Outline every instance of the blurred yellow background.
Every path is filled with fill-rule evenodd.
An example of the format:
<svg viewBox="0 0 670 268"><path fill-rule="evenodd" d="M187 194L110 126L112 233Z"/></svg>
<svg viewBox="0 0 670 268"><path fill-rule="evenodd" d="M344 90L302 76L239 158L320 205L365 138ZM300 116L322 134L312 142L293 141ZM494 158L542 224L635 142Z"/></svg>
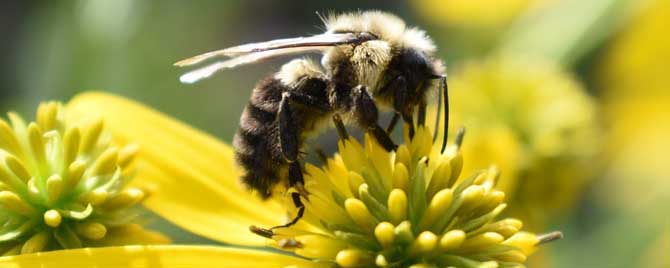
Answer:
<svg viewBox="0 0 670 268"><path fill-rule="evenodd" d="M377 1L160 1L3 1L0 11L0 34L6 38L0 45L0 110L16 110L29 116L38 102L51 99L66 101L83 90L102 90L130 97L169 114L229 142L237 126L238 118L256 80L276 70L286 58L224 72L195 85L180 85L177 77L184 71L171 66L174 61L210 50L250 42L319 33L321 23L315 12L378 9L395 13L411 24L423 28L433 37L448 67L454 124L468 127L464 151L470 169L481 169L495 163L502 171L501 183L512 209L506 213L529 222L531 231L563 230L565 238L533 257L530 267L668 267L670 260L670 174L666 153L670 151L670 34L669 29L670 1L564 0L461 1L457 0ZM175 234L176 242L209 243L156 218L153 225ZM334 134L321 139L334 146Z"/></svg>

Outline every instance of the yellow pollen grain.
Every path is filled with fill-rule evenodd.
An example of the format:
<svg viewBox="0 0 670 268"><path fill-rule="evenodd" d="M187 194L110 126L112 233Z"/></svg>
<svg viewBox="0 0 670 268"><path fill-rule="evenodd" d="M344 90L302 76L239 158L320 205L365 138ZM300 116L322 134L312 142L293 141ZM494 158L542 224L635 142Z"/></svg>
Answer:
<svg viewBox="0 0 670 268"><path fill-rule="evenodd" d="M492 232L485 232L487 233L480 234L468 239L462 244L462 248L472 249L476 248L485 247L493 245L498 244L504 241L504 237L498 233Z"/></svg>
<svg viewBox="0 0 670 268"><path fill-rule="evenodd" d="M345 208L348 214L358 225L367 230L372 230L375 226L377 220L373 218L373 217L368 210L365 204L361 200L354 198L348 198L345 202Z"/></svg>
<svg viewBox="0 0 670 268"><path fill-rule="evenodd" d="M535 251L537 243L539 242L536 235L526 232L519 232L514 235L508 239L503 242L504 245L514 246L519 248L525 255L529 255Z"/></svg>
<svg viewBox="0 0 670 268"><path fill-rule="evenodd" d="M395 227L391 223L387 222L380 222L375 228L374 233L377 240L384 248L389 248L393 246L394 244L395 239L395 235L394 231Z"/></svg>
<svg viewBox="0 0 670 268"><path fill-rule="evenodd" d="M44 221L48 226L56 228L60 225L62 221L62 217L58 211L52 209L47 211L43 214Z"/></svg>
<svg viewBox="0 0 670 268"><path fill-rule="evenodd" d="M396 163L392 179L393 181L393 188L398 189L408 189L409 180L409 176L408 171L405 165L401 163Z"/></svg>
<svg viewBox="0 0 670 268"><path fill-rule="evenodd" d="M409 149L406 145L403 144L398 147L396 151L396 162L404 164L406 168L410 163L411 157L411 155Z"/></svg>
<svg viewBox="0 0 670 268"><path fill-rule="evenodd" d="M29 239L25 242L21 248L21 254L27 254L39 252L43 250L46 246L49 240L49 234L47 231L43 231L34 235Z"/></svg>
<svg viewBox="0 0 670 268"><path fill-rule="evenodd" d="M0 119L0 146L9 152L15 154L19 152L19 142L13 130L8 123L4 120Z"/></svg>
<svg viewBox="0 0 670 268"><path fill-rule="evenodd" d="M64 165L70 165L76 158L79 152L79 147L81 135L79 128L75 127L73 128L67 129L63 138L64 160Z"/></svg>
<svg viewBox="0 0 670 268"><path fill-rule="evenodd" d="M438 237L433 233L429 231L424 231L418 236L409 248L409 252L410 256L415 256L432 252L435 248L438 242Z"/></svg>
<svg viewBox="0 0 670 268"><path fill-rule="evenodd" d="M511 251L507 251L499 253L494 256L495 259L500 261L509 262L523 263L526 261L527 257L521 251L517 250L509 250Z"/></svg>
<svg viewBox="0 0 670 268"><path fill-rule="evenodd" d="M63 180L60 175L56 174L54 174L47 179L46 184L48 201L51 205L52 204L60 199L64 189L64 185Z"/></svg>
<svg viewBox="0 0 670 268"><path fill-rule="evenodd" d="M56 127L57 123L57 116L60 106L57 102L49 102L47 103L42 103L38 106L36 118L37 123L45 130L50 130Z"/></svg>
<svg viewBox="0 0 670 268"><path fill-rule="evenodd" d="M11 189L17 191L24 190L26 186L27 181L24 181L13 173L9 168L5 165L0 164L0 181L1 181Z"/></svg>
<svg viewBox="0 0 670 268"><path fill-rule="evenodd" d="M6 155L4 162L11 171L13 173L25 183L29 181L31 177L30 174L23 163L22 163L20 159L17 158L12 155Z"/></svg>
<svg viewBox="0 0 670 268"><path fill-rule="evenodd" d="M107 199L109 195L108 191L104 189L100 188L96 188L85 196L84 196L83 200L85 203L89 203L93 205L100 205L104 203Z"/></svg>
<svg viewBox="0 0 670 268"><path fill-rule="evenodd" d="M404 190L399 189L395 189L390 192L388 199L387 205L388 207L391 220L391 223L398 224L407 219L407 213L408 205L407 196Z"/></svg>
<svg viewBox="0 0 670 268"><path fill-rule="evenodd" d="M441 250L446 251L452 250L460 247L465 240L466 239L466 235L464 231L460 230L451 230L449 231L443 235L439 242L439 245Z"/></svg>
<svg viewBox="0 0 670 268"><path fill-rule="evenodd" d="M523 222L520 220L513 218L507 218L500 221L500 222L505 225L509 225L514 227L517 229L521 229L523 226Z"/></svg>
<svg viewBox="0 0 670 268"><path fill-rule="evenodd" d="M118 164L120 167L124 167L128 166L129 162L130 164L139 151L139 146L135 144L131 144L126 146L119 151L118 160Z"/></svg>
<svg viewBox="0 0 670 268"><path fill-rule="evenodd" d="M493 190L489 195L490 201L492 205L490 206L494 207L497 206L503 202L505 198L505 193L501 191L497 190Z"/></svg>
<svg viewBox="0 0 670 268"><path fill-rule="evenodd" d="M395 229L395 234L397 243L409 245L410 243L414 242L415 238L412 230L411 223L408 221L404 221L397 225Z"/></svg>
<svg viewBox="0 0 670 268"><path fill-rule="evenodd" d="M34 209L13 192L9 191L2 191L0 194L0 206L9 211L26 216L30 217L36 213Z"/></svg>
<svg viewBox="0 0 670 268"><path fill-rule="evenodd" d="M34 178L32 178L28 181L27 185L28 195L34 200L36 200L42 198L42 195L40 190L37 186Z"/></svg>
<svg viewBox="0 0 670 268"><path fill-rule="evenodd" d="M355 172L351 171L349 173L348 182L349 188L351 192L356 197L358 197L358 190L361 184L365 183L365 182L364 178L359 174Z"/></svg>
<svg viewBox="0 0 670 268"><path fill-rule="evenodd" d="M27 131L28 131L28 138L31 150L37 162L38 166L42 167L42 168L46 166L46 160L45 149L43 140L42 131L40 130L38 125L33 122L29 124Z"/></svg>
<svg viewBox="0 0 670 268"><path fill-rule="evenodd" d="M110 198L102 205L104 209L111 210L130 207L130 206L134 205L139 202L144 198L144 193L142 190L135 188L129 188L114 196Z"/></svg>
<svg viewBox="0 0 670 268"><path fill-rule="evenodd" d="M449 158L449 162L451 169L450 179L448 184L448 188L452 186L454 182L456 182L462 170L463 164L463 158L462 154L460 150L457 146L452 145L446 148L445 155Z"/></svg>
<svg viewBox="0 0 670 268"><path fill-rule="evenodd" d="M446 211L448 210L452 203L453 197L453 191L450 189L442 189L434 195L430 202L428 207L421 221L420 225L420 229L429 229L435 222L439 217L443 217Z"/></svg>
<svg viewBox="0 0 670 268"><path fill-rule="evenodd" d="M69 165L68 169L67 178L67 188L69 189L73 189L78 185L81 180L83 175L86 170L86 165L85 161L77 160L75 161Z"/></svg>
<svg viewBox="0 0 670 268"><path fill-rule="evenodd" d="M93 171L93 175L101 175L110 174L117 168L118 156L118 151L115 147L110 147L102 153L96 161Z"/></svg>
<svg viewBox="0 0 670 268"><path fill-rule="evenodd" d="M105 237L107 233L107 228L103 225L99 223L95 222L83 222L85 223L80 223L76 225L75 230L78 234L86 238L93 240L99 240Z"/></svg>
<svg viewBox="0 0 670 268"><path fill-rule="evenodd" d="M431 177L428 187L426 191L426 196L429 198L434 196L437 192L441 190L449 187L448 185L450 181L451 173L451 168L448 161L440 161L438 166Z"/></svg>
<svg viewBox="0 0 670 268"><path fill-rule="evenodd" d="M518 231L519 233L519 229L511 225L499 225L490 231L493 231L502 235L503 237L508 238L517 233Z"/></svg>
<svg viewBox="0 0 670 268"><path fill-rule="evenodd" d="M99 137L102 132L104 125L104 121L98 119L87 126L84 131L82 136L82 140L80 149L80 153L87 154L95 147Z"/></svg>
<svg viewBox="0 0 670 268"><path fill-rule="evenodd" d="M360 250L354 249L346 249L339 252L336 257L335 260L337 264L343 267L358 267L368 265L372 263L372 257L368 254Z"/></svg>
<svg viewBox="0 0 670 268"><path fill-rule="evenodd" d="M388 262L385 256L379 253L375 259L375 265L379 267L386 267L388 266Z"/></svg>
<svg viewBox="0 0 670 268"><path fill-rule="evenodd" d="M460 209L462 212L466 212L470 210L476 206L480 200L484 197L485 191L484 187L477 185L471 185L466 188L461 194L462 202Z"/></svg>

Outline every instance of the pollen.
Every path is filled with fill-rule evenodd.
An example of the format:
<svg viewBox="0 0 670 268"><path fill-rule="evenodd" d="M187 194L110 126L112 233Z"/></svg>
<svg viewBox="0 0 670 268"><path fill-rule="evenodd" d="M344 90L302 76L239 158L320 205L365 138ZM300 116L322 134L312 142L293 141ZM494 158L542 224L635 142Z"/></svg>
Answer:
<svg viewBox="0 0 670 268"><path fill-rule="evenodd" d="M499 175L498 169L494 167L461 177L463 161L459 144L451 144L443 154L440 145L433 146L432 134L427 128L419 127L414 137L394 152L387 152L367 135L363 145L351 138L339 141L339 152L321 168L308 164L305 169L305 187L309 195L302 200L307 209L301 222L293 226L275 229L271 240L273 246L319 262L332 263L339 267L522 267L527 257L541 244L560 237L560 232L542 236L522 231L523 223L517 219L498 219L505 207L504 193L495 188Z"/></svg>
<svg viewBox="0 0 670 268"><path fill-rule="evenodd" d="M126 187L131 177L132 160L138 148L132 146L118 148L111 145L109 136L104 130L104 122L99 120L79 125L67 124L61 103L47 102L38 107L36 121L27 123L17 114L9 113L9 123L0 118L0 222L4 223L0 229L0 254L11 255L31 253L50 250L76 248L104 244L110 229L120 228L132 222L137 214L134 208L146 195L141 189Z"/></svg>

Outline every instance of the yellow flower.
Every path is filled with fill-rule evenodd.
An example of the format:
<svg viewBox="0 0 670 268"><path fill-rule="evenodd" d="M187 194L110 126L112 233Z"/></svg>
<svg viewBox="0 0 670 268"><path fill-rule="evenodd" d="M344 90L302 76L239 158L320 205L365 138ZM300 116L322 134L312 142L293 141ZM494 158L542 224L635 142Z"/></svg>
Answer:
<svg viewBox="0 0 670 268"><path fill-rule="evenodd" d="M645 253L641 258L641 265L638 267L670 267L670 258L668 258L667 253L670 252L670 229L666 228L666 230L660 234L658 239L649 246Z"/></svg>
<svg viewBox="0 0 670 268"><path fill-rule="evenodd" d="M0 265L56 265L48 262L63 256L79 262L81 267L123 267L128 266L151 267L218 267L223 264L229 267L322 267L381 266L422 267L429 265L468 267L519 267L538 244L558 238L558 233L540 236L521 231L521 220L495 218L505 208L503 192L493 189L497 176L496 169L485 170L466 178L460 178L461 157L457 146L451 145L445 154L440 154L432 143L430 132L420 128L413 141L400 147L397 153L388 153L368 138L363 146L352 139L339 143L340 151L323 168L306 165L306 188L311 194L303 200L307 208L304 218L292 227L275 229L271 240L252 234L248 229L251 225L274 226L284 221L286 210L277 203L291 204L286 197L265 203L242 189L237 180L239 173L234 164L230 148L217 140L130 101L104 94L92 93L75 98L66 108L74 117L96 113L104 117L120 143L133 141L142 145L136 160L142 165L134 182L154 190L146 202L148 207L181 227L216 240L241 245L270 245L296 254L290 255L273 251L205 246L143 246L65 251L48 254L0 258Z"/></svg>
<svg viewBox="0 0 670 268"><path fill-rule="evenodd" d="M546 219L573 205L587 181L598 165L592 161L599 148L595 106L592 98L585 93L582 85L553 65L540 62L519 61L508 58L497 58L482 62L474 62L465 65L462 70L451 75L450 84L455 125L463 125L468 128L469 134L462 153L469 159L464 165L465 172L481 169L494 162L503 170L498 187L509 195L513 215L529 220L531 228L542 227Z"/></svg>
<svg viewBox="0 0 670 268"><path fill-rule="evenodd" d="M670 98L670 91L668 87L670 83L670 62L666 59L670 58L670 37L667 33L667 20L670 15L670 1L654 0L652 1L639 1L634 4L640 10L631 22L613 41L611 46L605 51L603 59L599 63L597 70L598 78L606 100L650 96L663 96L666 101Z"/></svg>
<svg viewBox="0 0 670 268"><path fill-rule="evenodd" d="M427 18L439 24L447 24L455 26L474 26L494 28L508 24L520 13L524 10L531 4L539 1L527 0L515 0L501 1L479 0L466 1L452 0L420 0L412 2L418 11Z"/></svg>
<svg viewBox="0 0 670 268"><path fill-rule="evenodd" d="M103 121L92 121L85 124L74 124L66 119L60 103L50 102L39 105L36 122L27 123L17 114L9 113L10 124L0 118L0 223L0 255L26 254L48 250L110 245L120 245L139 242L146 243L166 242L165 238L158 234L146 231L132 222L138 213L132 209L146 196L141 189L126 186L131 177L133 158L137 150L137 146L129 145L121 148L110 145L110 137L104 128Z"/></svg>
<svg viewBox="0 0 670 268"><path fill-rule="evenodd" d="M506 208L504 192L494 189L498 176L496 167L481 171L466 178L459 177L463 161L458 144L451 145L443 155L439 151L442 146L433 146L431 131L420 127L411 141L399 147L396 153L388 153L367 135L364 146L350 139L339 142L339 153L322 168L306 165L306 190L311 194L303 201L307 207L302 225L277 229L272 237L280 249L289 250L300 256L323 262L335 262L341 267L385 267L389 266L408 267L483 267L520 266L535 249L542 239L531 233L521 232L522 222L512 218L497 220L498 215Z"/></svg>
<svg viewBox="0 0 670 268"><path fill-rule="evenodd" d="M608 182L598 189L604 205L618 208L625 208L627 212L648 211L659 203L667 203L670 199L670 171L667 167L666 155L670 148L670 141L667 137L670 132L670 62L670 37L667 33L667 19L670 14L670 1L651 1L614 40L600 64L598 80L604 96L603 106L605 122L611 127L607 140L607 154L609 162L607 173ZM647 216L652 217L656 213L650 212Z"/></svg>

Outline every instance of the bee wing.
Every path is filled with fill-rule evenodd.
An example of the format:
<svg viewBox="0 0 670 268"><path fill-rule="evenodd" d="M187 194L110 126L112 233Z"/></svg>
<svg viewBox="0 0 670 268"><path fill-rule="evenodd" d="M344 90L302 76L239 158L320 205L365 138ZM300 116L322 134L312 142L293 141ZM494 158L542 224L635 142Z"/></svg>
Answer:
<svg viewBox="0 0 670 268"><path fill-rule="evenodd" d="M360 35L356 35L352 33L326 33L307 37L303 37L279 39L265 42L253 43L247 44L209 52L186 59L177 62L173 65L181 67L193 65L214 57L233 57L240 56L245 54L261 52L272 50L280 50L292 48L307 47L322 47L333 46L350 43L359 42L363 40Z"/></svg>
<svg viewBox="0 0 670 268"><path fill-rule="evenodd" d="M180 82L190 84L209 77L220 70L233 68L237 66L247 64L274 57L293 54L301 54L313 52L320 52L328 47L322 46L320 47L296 47L286 48L279 50L272 50L250 53L246 54L223 61L219 61L195 70L186 73L180 76Z"/></svg>
<svg viewBox="0 0 670 268"><path fill-rule="evenodd" d="M227 69L279 56L316 52L321 52L329 47L346 44L358 43L372 39L373 37L369 35L363 35L351 33L326 33L307 37L303 37L280 39L264 42L247 44L206 53L177 62L175 65L180 67L193 65L214 57L230 57L230 59L219 61L195 70L188 72L180 77L180 81L184 83L194 83L210 76L220 70Z"/></svg>

